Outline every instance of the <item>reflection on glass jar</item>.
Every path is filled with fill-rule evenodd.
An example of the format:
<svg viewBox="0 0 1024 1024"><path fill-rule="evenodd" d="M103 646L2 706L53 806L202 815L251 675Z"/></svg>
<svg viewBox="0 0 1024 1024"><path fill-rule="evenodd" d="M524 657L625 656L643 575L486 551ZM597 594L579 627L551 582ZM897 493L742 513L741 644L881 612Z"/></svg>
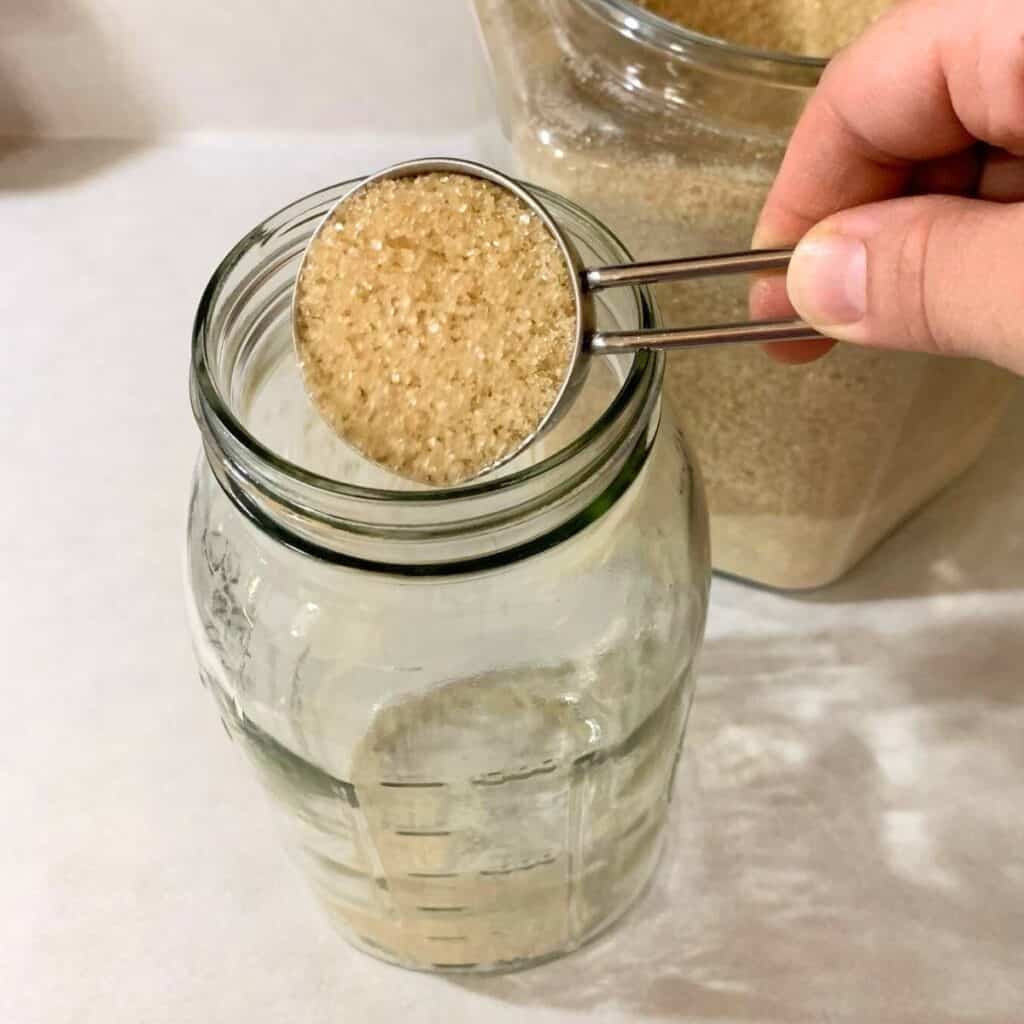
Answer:
<svg viewBox="0 0 1024 1024"><path fill-rule="evenodd" d="M607 223L641 260L749 248L758 212L797 119L824 66L819 60L751 52L690 33L624 0L474 0L497 87L503 126L524 176L566 195ZM853 566L890 531L975 461L986 445L1014 387L1013 377L986 365L906 354L873 352L842 346L818 364L798 368L775 365L756 350L737 348L669 356L665 393L692 439L705 476L712 519L712 550L716 569L772 586L797 589L829 584ZM724 280L660 287L656 293L664 322L675 325L746 320L746 281Z"/></svg>
<svg viewBox="0 0 1024 1024"><path fill-rule="evenodd" d="M494 476L460 491L433 492L402 482L366 463L328 432L305 397L291 346L288 300L298 261L318 218L349 186L339 186L296 204L259 227L231 253L212 280L197 317L192 373L193 404L206 447L196 472L187 543L190 610L202 679L216 698L225 726L250 758L283 814L305 873L335 921L358 947L408 967L482 971L523 965L572 949L620 916L644 885L655 864L693 687L693 664L703 636L710 568L703 491L682 437L659 405L663 360L650 356L599 361L576 408L542 444ZM609 234L567 203L549 196L550 207L590 263L618 261L627 255ZM645 292L626 290L604 298L598 314L607 328L636 329L654 322Z"/></svg>

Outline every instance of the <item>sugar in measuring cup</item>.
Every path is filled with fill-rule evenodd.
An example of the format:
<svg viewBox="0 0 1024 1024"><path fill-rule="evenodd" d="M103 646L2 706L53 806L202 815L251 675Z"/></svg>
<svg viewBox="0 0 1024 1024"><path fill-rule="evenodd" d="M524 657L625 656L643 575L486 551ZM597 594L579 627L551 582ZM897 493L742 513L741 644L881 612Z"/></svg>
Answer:
<svg viewBox="0 0 1024 1024"><path fill-rule="evenodd" d="M541 201L519 182L486 166L457 159L426 159L397 164L367 178L328 213L309 242L297 278L292 302L293 336L311 398L334 430L369 459L405 477L434 485L459 485L498 468L525 450L558 421L583 388L592 357L649 349L674 350L723 345L807 340L820 335L803 321L752 322L633 332L598 331L594 295L604 289L786 269L793 250L770 250L588 268Z"/></svg>

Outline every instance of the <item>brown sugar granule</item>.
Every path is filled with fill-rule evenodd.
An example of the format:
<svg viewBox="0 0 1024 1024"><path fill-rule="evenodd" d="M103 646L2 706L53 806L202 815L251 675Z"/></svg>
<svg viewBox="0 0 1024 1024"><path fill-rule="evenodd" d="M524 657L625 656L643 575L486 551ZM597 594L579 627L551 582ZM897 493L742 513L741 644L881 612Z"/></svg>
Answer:
<svg viewBox="0 0 1024 1024"><path fill-rule="evenodd" d="M451 485L470 480L517 450L538 428L558 396L572 359L576 327L576 308L570 273L557 241L539 217L513 193L487 181L462 174L428 173L372 183L341 204L310 244L296 295L296 345L308 393L332 429L366 456L402 476L431 485Z"/></svg>
<svg viewBox="0 0 1024 1024"><path fill-rule="evenodd" d="M653 13L700 33L750 48L809 56L828 57L849 43L891 6L894 0L634 0L640 5Z"/></svg>

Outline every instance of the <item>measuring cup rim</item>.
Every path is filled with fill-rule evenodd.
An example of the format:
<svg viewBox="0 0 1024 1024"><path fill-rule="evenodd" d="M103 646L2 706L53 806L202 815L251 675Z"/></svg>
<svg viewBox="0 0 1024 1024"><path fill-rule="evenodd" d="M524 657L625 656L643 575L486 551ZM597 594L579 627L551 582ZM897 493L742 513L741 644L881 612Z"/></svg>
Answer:
<svg viewBox="0 0 1024 1024"><path fill-rule="evenodd" d="M470 160L448 157L429 157L399 162L367 176L332 206L316 226L302 257L292 290L290 314L294 342L297 346L298 301L300 285L313 243L329 225L336 213L358 193L383 181L434 173L461 175L487 181L511 193L540 219L558 245L567 269L572 290L575 313L575 332L572 351L556 396L546 414L532 432L510 451L489 465L467 483L497 471L518 457L560 419L567 399L580 385L585 373L587 327L592 319L584 287L584 269L578 252L543 204L515 179L486 165ZM391 469L361 450L357 449L361 457L383 469Z"/></svg>

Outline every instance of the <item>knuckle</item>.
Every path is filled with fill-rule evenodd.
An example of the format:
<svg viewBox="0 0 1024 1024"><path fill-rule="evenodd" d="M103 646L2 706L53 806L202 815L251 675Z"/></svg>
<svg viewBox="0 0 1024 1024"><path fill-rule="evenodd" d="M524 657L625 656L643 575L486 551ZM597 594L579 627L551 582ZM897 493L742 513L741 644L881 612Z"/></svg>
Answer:
<svg viewBox="0 0 1024 1024"><path fill-rule="evenodd" d="M988 50L1004 54L1003 58L979 62L984 139L990 144L1017 155L1024 155L1024 32L1007 32L1001 24L996 30L1002 34L1002 39L994 42Z"/></svg>
<svg viewBox="0 0 1024 1024"><path fill-rule="evenodd" d="M963 0L964 4L989 4L992 16L950 20L945 23L940 49L949 100L955 116L972 136L988 145L1024 155L1024 9L1019 0Z"/></svg>
<svg viewBox="0 0 1024 1024"><path fill-rule="evenodd" d="M949 349L948 340L939 327L936 307L941 287L938 277L938 266L935 254L935 241L937 218L923 213L909 224L901 240L897 256L893 283L895 302L895 326L906 340L916 349L941 354Z"/></svg>
<svg viewBox="0 0 1024 1024"><path fill-rule="evenodd" d="M1024 96L1019 98L1004 95L1000 97L994 97L988 112L986 133L991 144L1016 156L1024 156Z"/></svg>

